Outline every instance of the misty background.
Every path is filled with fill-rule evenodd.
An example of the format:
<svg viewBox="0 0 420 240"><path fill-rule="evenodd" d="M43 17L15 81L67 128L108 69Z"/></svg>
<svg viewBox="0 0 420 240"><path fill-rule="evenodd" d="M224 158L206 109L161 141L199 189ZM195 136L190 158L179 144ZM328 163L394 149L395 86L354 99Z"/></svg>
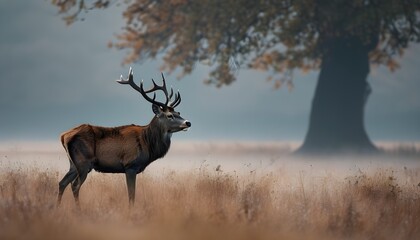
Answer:
<svg viewBox="0 0 420 240"><path fill-rule="evenodd" d="M129 65L120 65L126 52L108 48L108 42L113 41L117 32L125 25L121 15L123 6L114 6L101 11L93 11L86 15L84 20L67 27L49 1L1 1L0 8L0 141L31 140L57 140L60 133L81 123L108 126L131 124L147 125L153 116L150 104L129 86L119 85L115 81L122 73L125 77L131 65L134 70L134 78L137 83L143 78L147 87L151 85L151 77L160 82L160 59ZM273 82L266 82L266 72L239 69L237 79L231 86L219 88L205 85L203 81L210 69L204 64L198 64L193 74L183 77L180 81L176 80L177 73L165 75L169 85L180 90L182 101L177 110L193 124L189 132L174 135L174 139L197 140L281 140L302 141L307 131L311 104L318 73L313 71L306 74L296 71L294 77L295 88L290 92L285 86L275 91ZM418 62L420 55L420 45L410 45L400 62L402 67L393 73L383 67L373 67L368 78L373 90L367 105L365 121L368 134L375 141L420 141L420 135L420 70Z"/></svg>

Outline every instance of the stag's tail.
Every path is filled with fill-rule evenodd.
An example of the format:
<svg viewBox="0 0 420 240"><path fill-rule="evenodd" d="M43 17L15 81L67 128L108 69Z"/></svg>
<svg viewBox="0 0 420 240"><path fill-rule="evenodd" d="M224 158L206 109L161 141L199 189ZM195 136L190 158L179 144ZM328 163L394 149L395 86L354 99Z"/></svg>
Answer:
<svg viewBox="0 0 420 240"><path fill-rule="evenodd" d="M71 143L76 134L79 133L81 129L85 128L86 124L83 124L67 131L62 133L60 136L60 138L62 145L68 153L68 147Z"/></svg>
<svg viewBox="0 0 420 240"><path fill-rule="evenodd" d="M74 167L74 163L71 155L72 155L69 150L69 146L73 140L77 132L77 129L81 126L77 127L62 133L60 136L60 140L62 145L65 150L67 155L70 162L70 166L71 168Z"/></svg>
<svg viewBox="0 0 420 240"><path fill-rule="evenodd" d="M64 132L60 135L60 139L63 147L65 149L69 159L71 165L78 165L74 162L77 161L74 151L75 147L75 144L79 146L79 148L81 144L84 145L88 144L90 139L94 138L94 134L90 125L86 124L82 124L82 125L76 127L65 132ZM94 149L95 145L91 146ZM93 153L92 154L95 152L92 149Z"/></svg>

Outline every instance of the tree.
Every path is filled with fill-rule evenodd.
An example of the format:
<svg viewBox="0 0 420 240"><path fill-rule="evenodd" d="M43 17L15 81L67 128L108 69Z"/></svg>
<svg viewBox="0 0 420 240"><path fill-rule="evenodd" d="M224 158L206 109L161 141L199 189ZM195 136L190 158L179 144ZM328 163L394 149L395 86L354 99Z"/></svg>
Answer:
<svg viewBox="0 0 420 240"><path fill-rule="evenodd" d="M249 1L245 0L171 0L167 1L151 0L126 0L127 7L123 14L127 25L118 36L114 48L131 50L123 62L128 63L156 57L161 53L164 60L163 70L171 71L181 67L183 74L191 73L198 61L209 61L212 67L207 82L217 86L230 85L235 79L235 75L230 71L229 62L234 61L241 66L253 69L262 69L272 73L270 77L277 87L285 83L292 87L292 73L299 69L303 71L321 69L312 104L309 128L304 142L298 151L303 153L352 151L361 152L375 152L376 148L367 135L364 125L364 108L371 90L366 80L371 65L385 65L392 71L399 67L395 58L402 55L410 42L420 42L420 0L414 0L272 0ZM110 4L109 0L86 1L80 0L51 0L65 16L65 20L70 24L78 18L81 12L94 8L105 8Z"/></svg>

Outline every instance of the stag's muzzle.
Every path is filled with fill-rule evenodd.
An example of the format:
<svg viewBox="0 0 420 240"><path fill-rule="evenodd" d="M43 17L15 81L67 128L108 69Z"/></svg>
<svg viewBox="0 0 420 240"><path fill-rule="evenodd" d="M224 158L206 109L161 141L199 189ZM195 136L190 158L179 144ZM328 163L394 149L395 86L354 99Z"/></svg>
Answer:
<svg viewBox="0 0 420 240"><path fill-rule="evenodd" d="M182 127L184 127L183 131L188 131L188 130L191 126L191 121L190 123L187 119L183 124L184 126Z"/></svg>

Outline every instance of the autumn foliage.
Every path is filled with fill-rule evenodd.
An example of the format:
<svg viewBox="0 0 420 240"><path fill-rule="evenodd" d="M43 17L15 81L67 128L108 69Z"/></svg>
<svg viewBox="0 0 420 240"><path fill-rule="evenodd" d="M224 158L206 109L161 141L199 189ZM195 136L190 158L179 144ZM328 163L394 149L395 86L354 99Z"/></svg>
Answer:
<svg viewBox="0 0 420 240"><path fill-rule="evenodd" d="M401 55L410 42L418 42L420 38L420 22L418 18L420 2L416 0L392 0L388 1L370 0L358 0L312 1L306 0L258 1L236 0L238 1L210 0L197 1L185 0L158 1L154 0L126 0L127 7L123 14L127 24L113 45L117 48L130 50L124 61L129 63L163 56L164 62L163 69L170 71L180 67L185 75L191 73L197 63L205 63L211 66L212 71L207 82L222 86L236 80L232 65L248 68L268 70L273 74L282 73L281 77L274 78L278 85L282 83L291 83L291 74L296 68L305 71L319 68L322 57L329 49L330 43L339 38L358 38L371 49L370 59L372 63L386 65L391 71L399 67L395 57ZM69 25L85 12L96 8L105 8L115 1L105 0L51 0L57 6Z"/></svg>

